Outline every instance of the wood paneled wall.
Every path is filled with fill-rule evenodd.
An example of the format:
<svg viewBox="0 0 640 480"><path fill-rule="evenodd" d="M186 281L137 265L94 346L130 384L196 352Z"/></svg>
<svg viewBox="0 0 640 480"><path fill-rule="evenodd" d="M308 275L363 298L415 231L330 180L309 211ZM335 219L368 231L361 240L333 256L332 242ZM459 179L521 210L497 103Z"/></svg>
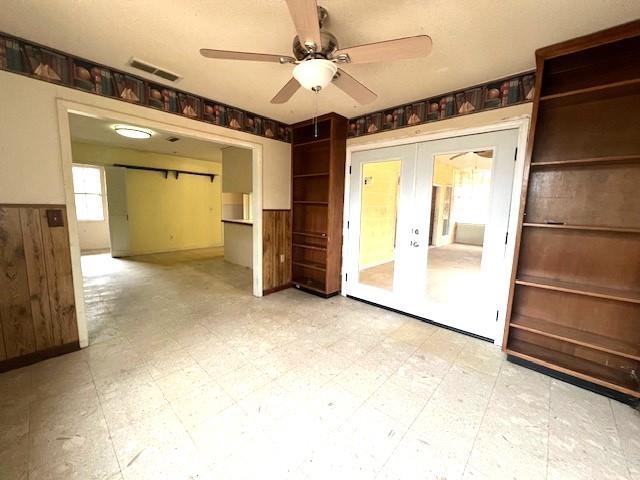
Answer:
<svg viewBox="0 0 640 480"><path fill-rule="evenodd" d="M0 371L30 363L51 356L78 348L78 338L68 233L66 222L66 210L64 206L18 206L0 205Z"/></svg>
<svg viewBox="0 0 640 480"><path fill-rule="evenodd" d="M263 210L263 293L268 294L286 288L290 285L291 277L291 210Z"/></svg>

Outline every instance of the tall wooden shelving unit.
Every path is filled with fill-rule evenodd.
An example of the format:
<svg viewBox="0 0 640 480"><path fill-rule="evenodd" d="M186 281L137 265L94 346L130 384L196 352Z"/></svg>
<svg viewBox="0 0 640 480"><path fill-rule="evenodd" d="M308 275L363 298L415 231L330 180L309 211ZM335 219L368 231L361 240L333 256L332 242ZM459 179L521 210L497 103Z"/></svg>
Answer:
<svg viewBox="0 0 640 480"><path fill-rule="evenodd" d="M640 396L640 21L630 23L536 51L537 67L536 89L523 196L526 200L521 216L504 349L513 360L544 368L591 388L637 400Z"/></svg>
<svg viewBox="0 0 640 480"><path fill-rule="evenodd" d="M329 296L339 293L341 285L342 228L347 124L347 119L334 113L317 118L317 127L311 120L292 125L292 282L293 286L324 296Z"/></svg>

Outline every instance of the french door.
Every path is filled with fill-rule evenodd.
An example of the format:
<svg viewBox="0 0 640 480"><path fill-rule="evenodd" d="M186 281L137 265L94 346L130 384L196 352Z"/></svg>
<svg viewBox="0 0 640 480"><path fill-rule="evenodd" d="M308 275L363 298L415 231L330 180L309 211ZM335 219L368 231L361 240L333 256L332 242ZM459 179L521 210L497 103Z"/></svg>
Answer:
<svg viewBox="0 0 640 480"><path fill-rule="evenodd" d="M495 339L497 314L506 294L504 287L510 266L505 257L506 237L509 217L518 130L503 130L494 132L357 152L352 155L350 184L348 241L345 262L346 279L345 290L348 295L412 314L483 337Z"/></svg>

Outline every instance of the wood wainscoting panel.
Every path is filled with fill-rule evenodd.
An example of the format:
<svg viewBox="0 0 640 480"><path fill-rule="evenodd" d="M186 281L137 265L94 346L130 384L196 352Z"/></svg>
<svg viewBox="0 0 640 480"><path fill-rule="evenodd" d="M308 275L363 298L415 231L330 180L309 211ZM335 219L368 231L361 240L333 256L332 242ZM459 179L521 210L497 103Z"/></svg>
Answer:
<svg viewBox="0 0 640 480"><path fill-rule="evenodd" d="M66 210L64 206L38 205L0 205L0 371L24 365L79 348L68 231L66 224Z"/></svg>
<svg viewBox="0 0 640 480"><path fill-rule="evenodd" d="M47 227L47 211L43 208L40 213L41 223L43 227L43 240L49 292L49 296L54 328L54 337L58 345L66 344L78 341L78 333L75 308L71 263L68 233L66 226L60 227ZM66 212L62 211L63 218L66 218Z"/></svg>
<svg viewBox="0 0 640 480"><path fill-rule="evenodd" d="M20 216L29 288L31 309L35 336L36 350L44 350L52 347L56 344L54 340L51 310L49 299L49 292L42 231L40 219L40 210L35 208L20 208Z"/></svg>
<svg viewBox="0 0 640 480"><path fill-rule="evenodd" d="M0 317L5 346L5 357L9 359L22 356L36 351L36 345L32 318L30 296L19 209L15 208L0 208Z"/></svg>
<svg viewBox="0 0 640 480"><path fill-rule="evenodd" d="M263 293L266 294L288 287L291 280L291 210L263 210Z"/></svg>

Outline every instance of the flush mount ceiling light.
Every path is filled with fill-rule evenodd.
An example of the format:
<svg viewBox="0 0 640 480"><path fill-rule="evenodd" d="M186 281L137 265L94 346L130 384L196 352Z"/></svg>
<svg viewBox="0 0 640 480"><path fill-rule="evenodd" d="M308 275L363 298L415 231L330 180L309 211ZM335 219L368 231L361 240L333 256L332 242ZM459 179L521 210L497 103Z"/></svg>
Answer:
<svg viewBox="0 0 640 480"><path fill-rule="evenodd" d="M327 86L330 83L337 72L337 64L325 59L315 58L300 62L293 70L293 76L300 84L304 88L316 92Z"/></svg>
<svg viewBox="0 0 640 480"><path fill-rule="evenodd" d="M149 139L154 134L151 130L139 127L132 126L126 125L116 125L113 127L116 133L124 137L135 139Z"/></svg>

